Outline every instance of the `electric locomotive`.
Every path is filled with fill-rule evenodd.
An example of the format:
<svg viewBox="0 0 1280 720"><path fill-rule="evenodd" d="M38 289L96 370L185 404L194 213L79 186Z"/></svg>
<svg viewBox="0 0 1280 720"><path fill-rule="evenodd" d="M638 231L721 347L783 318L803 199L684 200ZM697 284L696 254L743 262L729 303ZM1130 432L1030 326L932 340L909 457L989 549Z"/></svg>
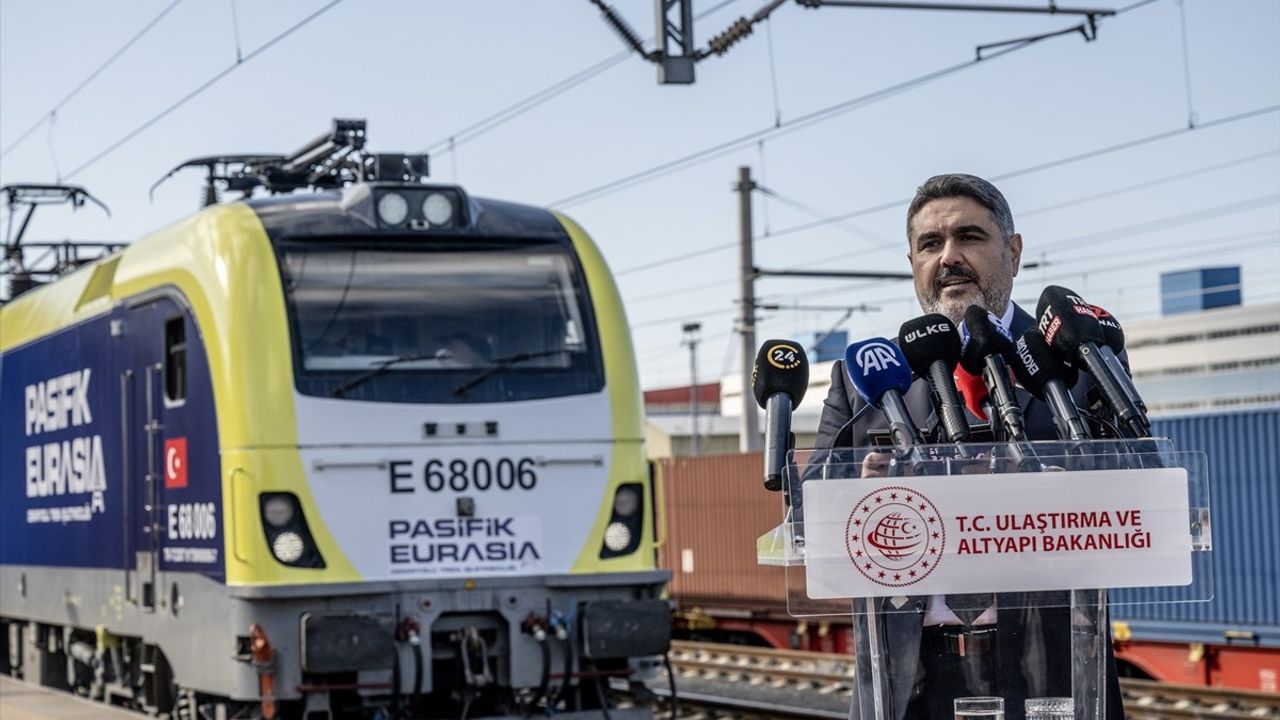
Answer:
<svg viewBox="0 0 1280 720"><path fill-rule="evenodd" d="M581 711L609 704L609 678L633 678L669 646L669 611L661 595L669 573L655 568L655 498L643 452L638 376L620 296L597 246L572 219L542 209L470 196L460 187L426 181L426 156L366 153L364 121L336 121L332 130L292 155L218 156L185 163L208 168L207 207L190 217L27 292L0 307L0 560L1 668L24 679L175 717L475 717ZM223 189L244 194L237 202L215 202Z"/></svg>

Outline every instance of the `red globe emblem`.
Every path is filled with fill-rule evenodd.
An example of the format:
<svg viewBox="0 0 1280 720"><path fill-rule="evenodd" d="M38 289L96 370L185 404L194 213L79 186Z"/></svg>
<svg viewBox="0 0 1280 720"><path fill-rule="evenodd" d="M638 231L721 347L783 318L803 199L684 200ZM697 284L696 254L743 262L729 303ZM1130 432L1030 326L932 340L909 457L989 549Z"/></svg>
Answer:
<svg viewBox="0 0 1280 720"><path fill-rule="evenodd" d="M867 538L867 542L883 553L885 557L891 560L900 560L911 555L914 550L924 542L917 524L910 521L897 512L893 512L882 517Z"/></svg>
<svg viewBox="0 0 1280 720"><path fill-rule="evenodd" d="M942 559L945 546L945 529L941 514L930 500L914 489L898 486L886 486L868 493L850 511L845 532L846 549L852 562L861 574L877 584L889 587L901 587L917 583L933 571Z"/></svg>

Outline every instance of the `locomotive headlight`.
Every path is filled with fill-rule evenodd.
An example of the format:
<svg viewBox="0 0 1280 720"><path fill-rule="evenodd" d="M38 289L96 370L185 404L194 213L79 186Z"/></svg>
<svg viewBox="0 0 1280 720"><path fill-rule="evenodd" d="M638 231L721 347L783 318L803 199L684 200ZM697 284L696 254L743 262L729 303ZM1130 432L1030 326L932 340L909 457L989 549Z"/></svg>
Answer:
<svg viewBox="0 0 1280 720"><path fill-rule="evenodd" d="M599 557L606 559L632 554L637 550L644 536L645 519L644 498L645 485L639 482L632 482L619 485L614 492L614 499L611 517L605 528Z"/></svg>
<svg viewBox="0 0 1280 720"><path fill-rule="evenodd" d="M620 552L626 549L631 543L631 531L623 522L612 522L607 527L605 531L604 543L607 548L614 552Z"/></svg>
<svg viewBox="0 0 1280 720"><path fill-rule="evenodd" d="M297 495L291 492L264 492L259 495L259 504L264 540L272 555L281 563L295 567L325 568L326 564L310 532L305 513Z"/></svg>
<svg viewBox="0 0 1280 720"><path fill-rule="evenodd" d="M408 202L404 196L398 193L389 192L381 196L377 203L377 212L383 223L391 225L398 225L404 222L408 215L409 207Z"/></svg>
<svg viewBox="0 0 1280 720"><path fill-rule="evenodd" d="M282 528L289 524L295 516L294 506L290 499L282 495L275 495L268 498L263 505L263 517L271 527Z"/></svg>
<svg viewBox="0 0 1280 720"><path fill-rule="evenodd" d="M632 516L640 506L640 494L636 487L628 485L619 488L615 496L614 513L619 516Z"/></svg>
<svg viewBox="0 0 1280 720"><path fill-rule="evenodd" d="M303 540L296 532L287 531L279 534L272 543L272 552L281 562L288 563L296 562L302 555L305 548Z"/></svg>
<svg viewBox="0 0 1280 720"><path fill-rule="evenodd" d="M426 196L422 203L422 215L432 225L447 225L452 218L454 210L453 204L447 196L441 193L431 193Z"/></svg>

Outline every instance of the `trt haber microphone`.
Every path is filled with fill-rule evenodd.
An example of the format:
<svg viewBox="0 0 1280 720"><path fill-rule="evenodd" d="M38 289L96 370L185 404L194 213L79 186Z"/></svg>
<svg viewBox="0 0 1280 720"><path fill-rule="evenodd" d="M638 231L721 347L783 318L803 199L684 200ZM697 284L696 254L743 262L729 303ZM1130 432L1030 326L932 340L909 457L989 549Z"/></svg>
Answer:
<svg viewBox="0 0 1280 720"><path fill-rule="evenodd" d="M1114 354L1115 363L1109 361L1110 355L1104 355L1104 359L1111 368L1122 388L1142 414L1146 415L1148 411L1129 375L1129 366L1118 356L1125 349L1125 337L1123 329L1116 318L1103 308L1093 305L1099 323L1102 328L1106 344Z"/></svg>
<svg viewBox="0 0 1280 720"><path fill-rule="evenodd" d="M787 452L791 444L791 413L804 397L808 387L809 371L807 356L799 343L787 340L767 340L759 349L752 374L752 390L758 404L766 410L764 462L764 486L768 491L782 491Z"/></svg>
<svg viewBox="0 0 1280 720"><path fill-rule="evenodd" d="M912 373L902 350L887 339L876 337L848 345L845 354L845 368L848 378L864 401L880 409L888 419L890 435L897 451L908 459L914 472L922 468L927 459L920 447L924 441L907 408L903 397L912 385Z"/></svg>
<svg viewBox="0 0 1280 720"><path fill-rule="evenodd" d="M968 308L961 326L962 348L961 364L967 372L982 378L989 392L998 417L991 420L998 419L1010 439L1023 442L1027 439L1024 420L1010 381L1006 359L1014 354L1012 339L996 318L984 308L974 305Z"/></svg>
<svg viewBox="0 0 1280 720"><path fill-rule="evenodd" d="M945 315L929 314L904 323L900 328L899 344L913 372L927 381L931 391L931 397L947 442L959 444L969 442L970 431L952 374L961 359L961 340L957 329Z"/></svg>
<svg viewBox="0 0 1280 720"><path fill-rule="evenodd" d="M1087 440L1090 436L1070 392L1078 379L1078 371L1073 367L1061 363L1035 328L1030 328L1018 338L1014 345L1016 361L1009 363L1020 384L1035 397L1046 403L1050 407L1059 438L1063 440Z"/></svg>
<svg viewBox="0 0 1280 720"><path fill-rule="evenodd" d="M1118 358L1107 344L1103 329L1092 306L1070 290L1057 286L1049 286L1043 291L1037 307L1038 327L1048 346L1065 361L1079 361L1093 377L1107 404L1131 437L1146 437L1150 435L1150 423L1125 390L1113 368L1120 367Z"/></svg>

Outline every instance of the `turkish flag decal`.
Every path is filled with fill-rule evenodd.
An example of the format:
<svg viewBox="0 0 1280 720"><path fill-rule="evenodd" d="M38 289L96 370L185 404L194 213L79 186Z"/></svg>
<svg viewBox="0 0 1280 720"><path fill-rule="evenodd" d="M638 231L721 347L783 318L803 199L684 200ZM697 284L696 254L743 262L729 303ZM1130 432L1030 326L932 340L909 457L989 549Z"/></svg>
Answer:
<svg viewBox="0 0 1280 720"><path fill-rule="evenodd" d="M187 462L187 442L185 437L166 439L164 446L164 485L166 489L179 488L184 488L188 487Z"/></svg>

